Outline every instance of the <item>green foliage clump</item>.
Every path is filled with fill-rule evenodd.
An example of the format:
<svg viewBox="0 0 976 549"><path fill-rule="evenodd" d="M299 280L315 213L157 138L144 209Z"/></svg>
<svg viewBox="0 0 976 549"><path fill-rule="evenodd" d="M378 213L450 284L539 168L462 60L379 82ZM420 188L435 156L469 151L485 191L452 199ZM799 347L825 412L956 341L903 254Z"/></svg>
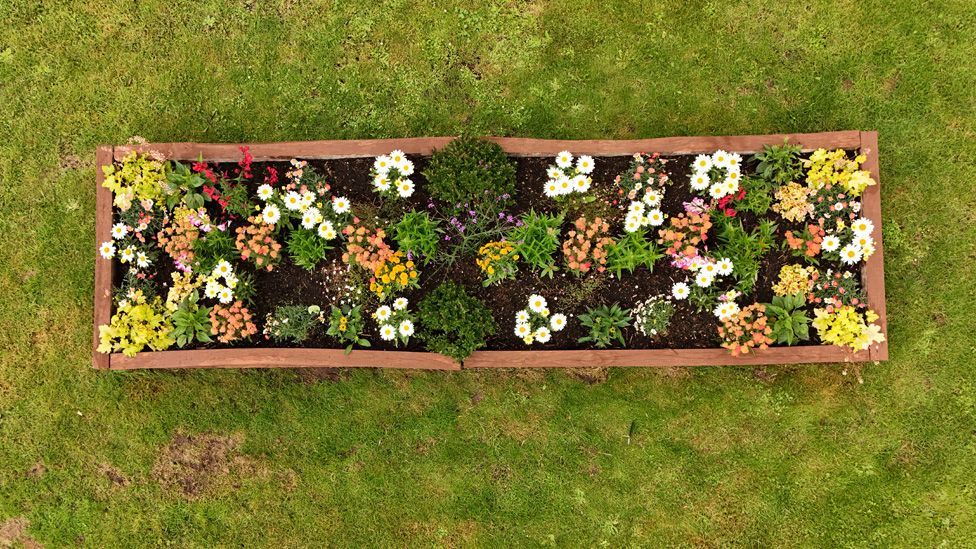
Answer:
<svg viewBox="0 0 976 549"><path fill-rule="evenodd" d="M399 222L393 227L393 235L399 249L409 253L424 264L429 263L434 257L437 251L441 233L438 220L433 220L426 212L411 211L405 214Z"/></svg>
<svg viewBox="0 0 976 549"><path fill-rule="evenodd" d="M302 343L308 340L314 327L323 322L321 308L316 305L307 306L301 305L285 305L276 307L273 313L268 315L264 331L265 335L269 336L277 342L284 342L289 341L297 343Z"/></svg>
<svg viewBox="0 0 976 549"><path fill-rule="evenodd" d="M803 168L800 159L801 149L800 145L791 145L785 140L783 145L764 145L763 150L753 157L760 162L755 172L768 181L777 185L781 185L800 180L803 175Z"/></svg>
<svg viewBox="0 0 976 549"><path fill-rule="evenodd" d="M428 181L427 188L433 198L446 204L450 207L475 201L494 200L499 197L513 195L515 187L515 165L500 146L490 141L473 137L463 136L452 141L444 148L433 153L424 174Z"/></svg>
<svg viewBox="0 0 976 549"><path fill-rule="evenodd" d="M119 304L116 312L108 325L99 326L99 335L100 343L96 350L101 353L121 352L127 356L134 356L147 347L154 351L160 351L168 348L175 342L172 336L173 328L170 316L167 312L160 298L156 297L150 302L141 291L132 291Z"/></svg>
<svg viewBox="0 0 976 549"><path fill-rule="evenodd" d="M478 299L469 295L461 286L449 281L442 284L419 303L419 314L421 329L419 336L426 344L429 350L462 361L473 352L486 344L486 339L497 331L497 327L489 309Z"/></svg>
<svg viewBox="0 0 976 549"><path fill-rule="evenodd" d="M545 276L552 277L554 272L557 268L555 264L554 255L560 246L560 229L563 220L562 216L556 216L544 214L537 214L533 211L522 217L522 225L512 230L509 239L515 243L517 253L531 268Z"/></svg>
<svg viewBox="0 0 976 549"><path fill-rule="evenodd" d="M354 345L359 345L363 347L370 347L370 342L361 336L365 323L361 313L361 306L344 305L340 307L332 306L331 310L327 335L337 338L341 344L345 344L345 354L350 353Z"/></svg>
<svg viewBox="0 0 976 549"><path fill-rule="evenodd" d="M642 231L636 231L627 234L616 242L608 245L607 258L607 268L620 278L625 270L629 273L633 273L636 268L643 265L652 271L656 262L664 256L657 245L652 241L647 240Z"/></svg>
<svg viewBox="0 0 976 549"><path fill-rule="evenodd" d="M771 303L764 304L766 308L765 312L770 321L772 329L772 336L777 343L782 343L793 346L796 342L810 340L809 329L810 320L804 307L805 303L805 296L801 293L796 295L775 296Z"/></svg>
<svg viewBox="0 0 976 549"><path fill-rule="evenodd" d="M166 172L165 163L150 157L132 151L117 165L110 165L101 167L105 176L102 185L106 188L110 189L114 195L113 204L123 212L129 210L133 201L150 200L156 201L164 195L166 179Z"/></svg>
<svg viewBox="0 0 976 549"><path fill-rule="evenodd" d="M642 334L648 337L654 337L665 334L670 326L670 322L675 310L674 303L668 297L657 295L637 304L633 309L634 325Z"/></svg>
<svg viewBox="0 0 976 549"><path fill-rule="evenodd" d="M171 162L171 168L166 175L165 191L166 195L165 203L167 208L171 210L182 202L187 208L196 210L204 206L206 200L205 196L200 190L206 181L202 174L192 171L189 166L180 162Z"/></svg>
<svg viewBox="0 0 976 549"><path fill-rule="evenodd" d="M761 178L749 177L745 177L741 184L745 194L742 200L736 202L735 209L761 216L765 215L771 207L773 199L771 186L767 181Z"/></svg>
<svg viewBox="0 0 976 549"><path fill-rule="evenodd" d="M235 245L235 240L228 231L222 231L214 228L208 232L203 233L191 243L194 257L194 263L193 268L194 272L209 273L221 261L234 262L240 257Z"/></svg>
<svg viewBox="0 0 976 549"><path fill-rule="evenodd" d="M758 278L761 258L773 247L776 225L772 222L766 219L750 232L745 229L740 219L717 216L718 236L719 245L718 255L733 260L733 275L737 282L737 290L747 294L751 292Z"/></svg>
<svg viewBox="0 0 976 549"><path fill-rule="evenodd" d="M173 330L171 335L175 340L177 344L181 348L192 342L211 343L211 324L209 316L211 308L199 306L199 294L197 290L193 290L187 298L182 301L177 309L172 315Z"/></svg>
<svg viewBox="0 0 976 549"><path fill-rule="evenodd" d="M291 231L287 243L287 247L289 255L295 264L309 271L313 270L325 257L326 252L332 248L326 239L320 237L315 230L311 230L302 228L296 228Z"/></svg>
<svg viewBox="0 0 976 549"><path fill-rule="evenodd" d="M611 306L602 305L596 308L590 308L586 314L579 315L580 324L589 329L589 334L578 339L578 343L592 343L599 348L607 347L616 341L623 346L626 344L623 335L622 330L630 325L632 320L630 310L622 308L616 303Z"/></svg>

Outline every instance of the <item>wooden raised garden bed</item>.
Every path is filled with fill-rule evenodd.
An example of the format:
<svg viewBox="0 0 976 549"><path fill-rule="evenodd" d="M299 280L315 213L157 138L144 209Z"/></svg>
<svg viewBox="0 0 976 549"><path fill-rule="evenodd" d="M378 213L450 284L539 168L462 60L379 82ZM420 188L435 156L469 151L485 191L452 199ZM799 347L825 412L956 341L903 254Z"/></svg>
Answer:
<svg viewBox="0 0 976 549"><path fill-rule="evenodd" d="M839 131L822 133L711 137L678 137L632 140L553 140L518 138L489 138L514 157L551 157L564 150L596 157L626 157L638 152L656 152L667 156L711 153L719 148L744 155L760 151L764 145L782 144L785 139L800 145L805 153L819 148L859 150L868 157L863 166L879 184L868 187L862 197L861 215L874 223L876 252L861 266L861 282L869 307L880 316L876 322L887 335L884 286L881 207L877 131ZM735 357L724 348L540 350L530 346L520 350L483 350L475 352L463 362L463 368L535 367L667 367L674 366L783 364L887 360L887 341L853 353L838 346L820 345L777 346ZM260 346L239 348L145 351L131 357L117 353L107 354L93 352L93 366L98 369L189 368L370 367L458 370L462 365L445 356L430 352L356 349L347 354L343 349L309 348L281 348ZM292 159L315 160L372 157L398 149L409 155L427 156L451 142L452 137L265 143L247 144L255 162L280 162ZM162 153L167 160L219 162L237 162L241 156L239 144L161 143L132 146L104 146L97 149L98 167L123 159L130 151ZM94 347L99 346L99 326L109 322L113 313L112 285L118 282L118 263L95 257ZM100 167L97 171L96 212L96 242L110 241L113 222L112 192L101 185L104 178ZM497 319L501 331L510 330L506 319Z"/></svg>

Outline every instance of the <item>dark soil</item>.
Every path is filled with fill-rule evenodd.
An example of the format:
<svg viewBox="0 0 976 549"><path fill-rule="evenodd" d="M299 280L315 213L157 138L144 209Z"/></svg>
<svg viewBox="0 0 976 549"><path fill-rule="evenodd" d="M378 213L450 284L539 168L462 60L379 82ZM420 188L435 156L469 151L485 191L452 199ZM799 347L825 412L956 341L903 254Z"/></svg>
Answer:
<svg viewBox="0 0 976 549"><path fill-rule="evenodd" d="M591 345L576 343L585 331L573 318L598 305L618 303L627 309L652 295L669 294L674 282L692 280L688 273L671 266L667 257L659 260L652 271L642 267L620 279L609 273L591 273L580 277L560 269L553 278L541 278L523 265L516 280L483 288L481 275L472 257L464 257L449 267L438 265L420 266L421 288L404 292L415 312L421 299L445 280L454 280L489 306L499 329L488 341L488 350L585 349ZM255 273L257 293L251 308L260 331L266 315L282 304L318 304L326 311L342 294L351 275L341 260L342 244L338 243L313 272L294 265L287 257L271 272L259 271ZM423 172L429 158L410 156L416 167L414 195L400 204L385 203L371 189L369 174L373 158L315 160L308 162L331 183L333 195L349 198L358 217L375 217L381 227L391 227L402 211L432 209ZM669 332L650 340L631 327L625 331L627 349L718 347L717 331L718 321L710 311L698 312L690 301L678 301ZM607 216L612 220L611 234L623 235L622 222L626 203L620 204L614 178L629 167L630 156L597 157L591 192L599 199L566 216L563 227L564 235L579 214ZM566 314L571 319L566 329L554 334L549 344L527 347L513 335L515 312L526 307L527 297L535 292L547 298L552 311ZM516 217L532 209L556 213L555 203L542 194L546 168L554 161L550 157L514 159L517 165L517 186L509 212ZM672 183L667 189L661 210L670 217L683 211L682 204L694 198L687 183L693 155L666 156ZM740 304L769 301L781 266L795 261L788 250L773 249L764 257L754 292L739 299ZM393 344L380 340L375 322L368 317L365 336L375 349L397 349ZM338 344L321 329L301 347L335 348ZM253 194L266 167L274 165L283 179L288 163L254 163L255 182L251 184ZM297 346L269 341L259 335L252 341L239 344L244 347ZM785 231L801 225L785 222L777 216L779 241ZM760 220L750 215L740 216L747 231L757 226ZM425 349L416 336L403 350L418 351ZM375 309L376 302L368 302L363 309L365 315ZM157 273L159 281L169 281L169 271ZM742 173L751 173L755 166L747 162ZM556 262L562 266L562 251L557 251ZM231 169L234 164L220 165L220 169ZM733 287L729 280L722 286Z"/></svg>

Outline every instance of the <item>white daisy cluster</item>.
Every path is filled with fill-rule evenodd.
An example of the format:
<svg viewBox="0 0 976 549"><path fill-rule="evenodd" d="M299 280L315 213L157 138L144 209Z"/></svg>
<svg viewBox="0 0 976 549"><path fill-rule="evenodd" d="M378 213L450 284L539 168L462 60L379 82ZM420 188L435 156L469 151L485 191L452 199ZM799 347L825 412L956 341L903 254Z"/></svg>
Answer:
<svg viewBox="0 0 976 549"><path fill-rule="evenodd" d="M741 294L739 291L731 290L723 294L718 297L718 303L713 310L713 314L721 321L726 321L736 316L740 311L740 307L735 301Z"/></svg>
<svg viewBox="0 0 976 549"><path fill-rule="evenodd" d="M567 323L567 317L560 313L550 315L550 311L546 299L538 294L529 295L527 308L516 312L514 334L522 339L527 346L534 342L545 343L549 342L553 332L558 332L564 329Z"/></svg>
<svg viewBox="0 0 976 549"><path fill-rule="evenodd" d="M314 230L322 239L331 240L339 235L336 227L351 210L351 204L346 197L332 197L327 206L322 200L327 195L327 188L321 187L318 192L305 187L288 190L277 190L268 184L263 184L257 188L257 197L266 203L259 216L260 221L266 224L273 225L295 218L303 229ZM305 171L300 169L294 177L300 178ZM299 167L305 167L300 162Z"/></svg>
<svg viewBox="0 0 976 549"><path fill-rule="evenodd" d="M414 319L408 308L408 300L402 296L393 301L392 307L385 305L378 307L372 316L377 321L381 339L385 341L396 341L398 346L401 342L406 345L411 337L415 332Z"/></svg>
<svg viewBox="0 0 976 549"><path fill-rule="evenodd" d="M591 156L583 155L575 159L569 151L563 151L556 156L555 163L547 169L547 181L544 188L544 193L546 197L558 199L576 193L586 193L592 185L592 180L590 176L595 166L594 160Z"/></svg>
<svg viewBox="0 0 976 549"><path fill-rule="evenodd" d="M237 286L239 281L233 270L232 265L225 260L220 260L210 274L205 280L204 292L204 296L211 299L218 299L221 304L228 304L234 301L234 295L233 291Z"/></svg>
<svg viewBox="0 0 976 549"><path fill-rule="evenodd" d="M626 232L634 232L644 227L651 226L656 227L662 225L666 216L659 208L663 195L660 191L652 189L645 194L641 201L632 201L628 207L627 213L624 223L624 228Z"/></svg>
<svg viewBox="0 0 976 549"><path fill-rule="evenodd" d="M872 234L874 229L872 220L862 217L853 221L850 226L850 242L842 247L840 234L847 233L844 229L834 233L827 234L821 244L821 249L827 253L838 253L841 262L850 265L856 264L868 258L873 254L875 249Z"/></svg>
<svg viewBox="0 0 976 549"><path fill-rule="evenodd" d="M416 188L410 177L414 172L414 165L401 150L394 150L388 155L376 156L371 173L374 190L384 196L391 198L399 197L404 198L410 197Z"/></svg>
<svg viewBox="0 0 976 549"><path fill-rule="evenodd" d="M718 277L722 277L730 275L733 270L733 262L728 258L713 259L701 256L697 256L690 259L688 266L689 270L695 273L694 281L695 285L701 288L707 288L711 286Z"/></svg>
<svg viewBox="0 0 976 549"><path fill-rule="evenodd" d="M137 248L132 238L128 238L133 232L130 227L123 223L116 223L111 229L110 233L113 240L102 242L99 248L99 254L104 259L111 259L117 256L122 264L134 263L140 269L149 267L152 263L147 253Z"/></svg>
<svg viewBox="0 0 976 549"><path fill-rule="evenodd" d="M706 192L712 198L717 200L740 191L741 169L742 159L740 155L720 150L711 155L698 155L694 160L690 183L693 190L702 193Z"/></svg>

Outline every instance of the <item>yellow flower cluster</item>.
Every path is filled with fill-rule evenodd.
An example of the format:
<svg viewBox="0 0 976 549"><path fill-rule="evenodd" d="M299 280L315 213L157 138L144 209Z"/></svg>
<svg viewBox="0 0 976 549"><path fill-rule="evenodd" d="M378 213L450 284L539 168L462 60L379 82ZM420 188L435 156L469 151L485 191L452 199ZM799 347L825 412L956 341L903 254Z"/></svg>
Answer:
<svg viewBox="0 0 976 549"><path fill-rule="evenodd" d="M515 252L515 248L513 244L507 241L493 241L485 244L479 249L476 263L489 283L512 277L517 269L516 261L520 258Z"/></svg>
<svg viewBox="0 0 976 549"><path fill-rule="evenodd" d="M814 310L815 316L812 325L817 329L819 337L823 342L843 347L847 347L855 351L868 349L871 344L882 342L886 339L879 326L872 323L879 317L872 311L868 310L863 315L852 306L847 305L839 307L818 308Z"/></svg>
<svg viewBox="0 0 976 549"><path fill-rule="evenodd" d="M845 151L841 149L830 151L823 149L817 149L808 160L804 160L804 164L808 169L806 180L809 186L815 189L819 189L829 184L842 186L854 197L860 196L867 187L876 184L868 172L859 168L866 160L866 156L862 154L858 155L852 160L848 158Z"/></svg>
<svg viewBox="0 0 976 549"><path fill-rule="evenodd" d="M190 272L173 271L172 276L172 284L168 292L165 304L166 309L171 312L175 312L183 301L196 289L203 285L204 281L203 277L198 277Z"/></svg>
<svg viewBox="0 0 976 549"><path fill-rule="evenodd" d="M152 302L148 302L142 291L137 290L129 294L126 299L120 302L116 313L112 318L110 324L99 326L100 343L96 351L103 353L121 352L127 356L134 356L145 347L158 351L164 350L173 344L174 340L170 335L173 329L170 317L163 306L161 299L157 296Z"/></svg>
<svg viewBox="0 0 976 549"><path fill-rule="evenodd" d="M412 260L406 260L402 251L398 251L382 261L374 271L374 276L370 281L370 290L382 300L409 287L418 287L418 273L415 264Z"/></svg>
<svg viewBox="0 0 976 549"><path fill-rule="evenodd" d="M792 221L801 221L814 211L814 206L808 201L810 196L814 192L809 188L795 182L791 182L778 188L775 193L775 197L777 201L772 207L773 211L780 214L783 218Z"/></svg>
<svg viewBox="0 0 976 549"><path fill-rule="evenodd" d="M779 280L772 288L775 296L790 296L801 293L805 294L812 289L813 281L812 277L816 269L810 266L792 265L786 265L781 268L778 276Z"/></svg>

